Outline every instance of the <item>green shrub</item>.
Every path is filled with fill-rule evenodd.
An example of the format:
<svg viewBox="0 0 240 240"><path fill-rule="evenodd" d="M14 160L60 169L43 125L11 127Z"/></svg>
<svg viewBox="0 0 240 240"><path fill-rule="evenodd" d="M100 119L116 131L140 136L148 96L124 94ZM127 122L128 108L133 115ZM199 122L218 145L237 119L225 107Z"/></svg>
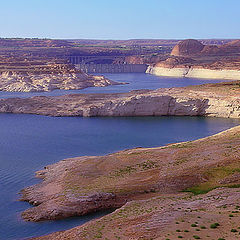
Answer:
<svg viewBox="0 0 240 240"><path fill-rule="evenodd" d="M195 235L192 237L195 239L201 239L199 236Z"/></svg>
<svg viewBox="0 0 240 240"><path fill-rule="evenodd" d="M219 223L215 223L213 224L212 225L211 223L210 228L214 229L218 227L219 225Z"/></svg>

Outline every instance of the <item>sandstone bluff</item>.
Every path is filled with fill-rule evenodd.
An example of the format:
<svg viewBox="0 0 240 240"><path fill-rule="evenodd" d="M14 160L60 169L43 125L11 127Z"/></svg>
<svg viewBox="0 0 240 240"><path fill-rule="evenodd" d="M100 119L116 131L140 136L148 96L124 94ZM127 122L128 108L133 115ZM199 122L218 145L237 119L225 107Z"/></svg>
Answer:
<svg viewBox="0 0 240 240"><path fill-rule="evenodd" d="M5 113L16 113L37 114L55 116L82 116L86 117L101 116L159 116L166 115L189 116L204 116L223 117L240 118L240 92L239 81L230 82L215 84L209 84L197 86L192 86L181 88L176 88L152 90L145 90L133 91L128 93L112 94L75 94L56 97L47 97L41 96L23 99L24 98L18 98L0 99L0 112Z"/></svg>
<svg viewBox="0 0 240 240"><path fill-rule="evenodd" d="M194 78L222 79L240 80L240 40L236 40L219 46L215 45L204 45L199 41L191 39L186 39L188 40L181 41L174 47L170 55L167 59L161 61L148 67L147 72L153 74L160 76L185 77Z"/></svg>

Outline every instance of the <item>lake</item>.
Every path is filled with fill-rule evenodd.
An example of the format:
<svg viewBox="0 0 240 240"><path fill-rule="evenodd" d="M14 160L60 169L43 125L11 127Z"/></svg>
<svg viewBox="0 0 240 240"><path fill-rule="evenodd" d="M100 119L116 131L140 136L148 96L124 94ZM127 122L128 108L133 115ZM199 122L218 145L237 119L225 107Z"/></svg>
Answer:
<svg viewBox="0 0 240 240"><path fill-rule="evenodd" d="M127 92L132 90L145 89L169 88L174 87L183 87L191 85L198 85L208 83L215 83L227 80L207 79L181 78L165 77L159 76L143 73L122 73L120 74L100 74L114 81L122 83L129 83L122 85L115 85L104 87L93 87L87 88L80 90L55 90L51 92L32 92L28 93L20 92L0 92L0 98L19 97L29 97L42 95L45 96L57 96L66 94L81 93L110 93Z"/></svg>
<svg viewBox="0 0 240 240"><path fill-rule="evenodd" d="M0 239L5 240L22 239L28 237L42 235L52 232L68 229L86 222L101 215L106 214L106 212L80 217L57 221L50 221L38 223L25 222L20 218L20 213L31 206L27 203L17 201L18 197L18 192L25 187L39 182L39 179L34 178L34 172L41 169L45 166L66 158L84 155L102 155L129 148L140 147L153 147L181 141L188 141L211 135L239 124L239 120L216 118L192 117L127 117L113 118L109 117L101 118L59 117L55 118L45 116L13 114L0 114L0 187L1 191L0 206L1 217L0 220ZM113 74L106 74L111 80L126 80L133 83L127 85L111 86L104 88L91 88L80 91L85 93L89 92L128 91L134 89L148 88L152 89L165 86L165 87L176 86L187 84L192 81L196 84L203 83L202 80L186 79L172 79L164 78L156 79L155 76L143 74ZM20 96L28 96L24 93L16 93ZM155 80L160 82L156 84Z"/></svg>

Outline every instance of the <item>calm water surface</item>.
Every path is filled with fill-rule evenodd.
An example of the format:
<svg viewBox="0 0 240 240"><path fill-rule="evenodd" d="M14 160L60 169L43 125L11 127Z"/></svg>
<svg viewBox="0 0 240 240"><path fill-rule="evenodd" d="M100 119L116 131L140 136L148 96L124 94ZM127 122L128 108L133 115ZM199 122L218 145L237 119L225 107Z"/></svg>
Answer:
<svg viewBox="0 0 240 240"><path fill-rule="evenodd" d="M210 135L221 131L239 124L239 120L215 118L189 117L142 117L102 118L58 117L59 118L32 115L0 114L0 187L1 191L0 206L0 240L21 239L28 237L47 234L51 232L68 229L81 224L91 219L106 213L102 213L81 217L58 221L52 221L40 223L23 222L19 214L30 206L28 203L18 202L18 192L25 187L39 182L34 176L34 172L46 166L65 158L83 155L101 155L129 148L138 147L151 147L163 145L168 143L192 140ZM70 91L73 92L125 92L134 89L140 89L145 88L152 89L162 87L185 86L191 84L198 84L214 81L190 79L184 79L160 78L155 76L143 74L105 74L111 79L118 81L125 81L132 84L120 86L111 86L104 88L91 88L80 91ZM32 93L5 93L1 92L0 97L18 96L23 97L32 96ZM55 92L45 94L58 95L65 94L67 91L53 91Z"/></svg>
<svg viewBox="0 0 240 240"><path fill-rule="evenodd" d="M70 228L83 223L97 215L68 219L68 220L37 223L23 222L20 217L20 212L29 207L29 203L17 202L17 193L22 188L40 180L34 179L34 171L38 170L47 165L58 161L65 158L83 155L101 155L128 148L139 147L149 147L158 146L173 142L191 140L213 134L236 125L240 122L232 119L207 118L195 117L137 117L133 118L129 117L115 118L79 118L75 117L55 118L51 117L30 115L0 114L0 174L1 178L0 183L1 194L0 203L0 239L19 239L27 237L46 234L51 232Z"/></svg>
<svg viewBox="0 0 240 240"><path fill-rule="evenodd" d="M57 90L50 92L30 93L8 92L0 92L0 98L19 97L28 97L41 95L50 96L55 96L73 93L106 93L127 92L132 90L143 89L152 89L163 88L178 87L182 87L190 85L196 85L208 83L216 83L224 80L208 79L181 78L162 77L144 73L122 73L120 74L99 74L105 76L110 79L119 82L125 82L130 84L120 85L116 85L105 87L92 87L80 90Z"/></svg>

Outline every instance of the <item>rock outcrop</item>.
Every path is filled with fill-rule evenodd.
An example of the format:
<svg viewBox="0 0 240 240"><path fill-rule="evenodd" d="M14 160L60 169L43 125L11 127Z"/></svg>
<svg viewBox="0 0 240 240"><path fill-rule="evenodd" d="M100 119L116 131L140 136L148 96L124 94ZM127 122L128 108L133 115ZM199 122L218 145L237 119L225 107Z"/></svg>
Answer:
<svg viewBox="0 0 240 240"><path fill-rule="evenodd" d="M201 78L215 79L219 79L240 80L240 47L239 40L232 41L225 44L219 45L203 45L200 41L189 39L180 42L174 47L171 53L171 56L157 63L153 64L148 67L147 72L153 74L160 76L182 77Z"/></svg>
<svg viewBox="0 0 240 240"><path fill-rule="evenodd" d="M207 194L199 196L190 196L182 194L154 195L151 199L143 200L137 200L129 202L119 209L110 214L98 219L89 222L81 226L76 227L69 230L53 233L47 236L32 238L32 240L52 240L75 239L75 240L120 239L126 240L133 239L177 239L181 238L186 239L239 239L239 229L238 229L240 218L239 214L238 201L240 197L240 192L235 189L221 188L212 191Z"/></svg>
<svg viewBox="0 0 240 240"><path fill-rule="evenodd" d="M71 90L76 89L81 89L89 87L100 87L117 84L119 84L111 80L107 79L103 76L95 76L86 74L71 67L66 64L49 64L44 66L34 66L32 70L30 67L25 69L18 67L17 71L11 70L2 71L0 75L0 91L23 92L28 92L51 91L57 89Z"/></svg>
<svg viewBox="0 0 240 240"><path fill-rule="evenodd" d="M238 54L240 53L240 40L234 40L221 45L205 45L200 42L200 41L192 39L188 39L186 40L180 41L180 42L176 44L171 53L172 56L184 57L193 56L201 56L201 57L205 56L205 57L210 55L223 56L227 56L231 55Z"/></svg>
<svg viewBox="0 0 240 240"><path fill-rule="evenodd" d="M173 67L165 66L158 66L161 64L154 66L149 66L146 72L152 74L159 76L177 77L196 78L215 79L236 80L240 80L240 70L232 69L212 69L204 68L197 66L193 66L186 64L186 66Z"/></svg>
<svg viewBox="0 0 240 240"><path fill-rule="evenodd" d="M38 114L54 116L82 116L86 117L101 116L160 116L164 115L185 116L206 116L240 118L240 92L239 81L231 82L216 84L209 84L182 88L160 89L152 91L146 90L133 91L128 93L112 94L75 94L56 97L47 97L41 96L23 99L19 98L0 99L0 112L5 113L17 113Z"/></svg>
<svg viewBox="0 0 240 240"><path fill-rule="evenodd" d="M193 39L189 39L181 41L172 49L171 55L176 56L187 56L200 53L203 50L204 46L201 42Z"/></svg>

